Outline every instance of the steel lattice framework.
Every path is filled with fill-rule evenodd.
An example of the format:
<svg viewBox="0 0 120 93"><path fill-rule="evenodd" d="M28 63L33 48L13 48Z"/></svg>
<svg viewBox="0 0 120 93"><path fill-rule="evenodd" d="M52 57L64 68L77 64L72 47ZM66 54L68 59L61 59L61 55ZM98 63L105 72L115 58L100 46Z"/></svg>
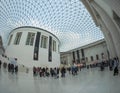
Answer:
<svg viewBox="0 0 120 93"><path fill-rule="evenodd" d="M80 0L0 0L0 33L2 36L4 40L5 43L6 39L6 38L10 31L14 29L15 28L22 26L33 26L42 28L49 31L57 36L61 42L60 51L65 51L88 44L93 42L104 38L102 33L99 28L95 25L90 15Z"/></svg>

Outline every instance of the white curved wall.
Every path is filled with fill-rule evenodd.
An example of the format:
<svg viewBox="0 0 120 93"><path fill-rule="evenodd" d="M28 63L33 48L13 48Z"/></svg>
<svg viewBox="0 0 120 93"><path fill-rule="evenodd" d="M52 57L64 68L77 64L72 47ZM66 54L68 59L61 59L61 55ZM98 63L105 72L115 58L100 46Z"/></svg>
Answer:
<svg viewBox="0 0 120 93"><path fill-rule="evenodd" d="M5 51L5 53L8 57L17 58L17 63L20 64L24 65L28 67L38 66L41 67L58 67L60 64L60 55L58 47L59 43L60 43L56 36L55 36L52 34L44 30L38 28L30 27L22 27L15 29L9 34L9 38L10 40L10 36L13 35L12 39L11 40L10 45L7 45L7 47ZM53 41L54 39L56 42L56 51L52 51L52 60L50 63L48 60L48 54L49 50L48 52L49 46L49 36L51 36ZM37 32L41 32L40 38L39 49L38 56L38 60L33 60L34 49L35 45L36 36ZM35 37L34 39L33 46L27 45L26 46L26 41L28 33L28 32L32 32L35 33ZM47 48L41 48L41 42L42 38L41 40L42 35L46 36L48 37ZM17 45L14 44L14 42L16 35L17 32L22 32L21 39L20 38L20 43Z"/></svg>

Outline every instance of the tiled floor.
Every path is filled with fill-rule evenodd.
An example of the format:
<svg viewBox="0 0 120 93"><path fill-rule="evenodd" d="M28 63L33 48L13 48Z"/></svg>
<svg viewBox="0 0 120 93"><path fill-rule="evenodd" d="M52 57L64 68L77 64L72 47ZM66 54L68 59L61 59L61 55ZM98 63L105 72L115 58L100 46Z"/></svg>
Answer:
<svg viewBox="0 0 120 93"><path fill-rule="evenodd" d="M0 93L120 93L120 75L116 76L113 76L113 72L110 72L106 67L106 70L102 72L97 68L87 70L87 69L82 70L77 76L73 76L68 74L67 73L66 78L62 78L56 79L49 77L43 78L43 77L41 78L37 76L38 77L33 77L32 73L28 73L19 72L18 75L9 73L5 70L2 68L1 67L0 74Z"/></svg>

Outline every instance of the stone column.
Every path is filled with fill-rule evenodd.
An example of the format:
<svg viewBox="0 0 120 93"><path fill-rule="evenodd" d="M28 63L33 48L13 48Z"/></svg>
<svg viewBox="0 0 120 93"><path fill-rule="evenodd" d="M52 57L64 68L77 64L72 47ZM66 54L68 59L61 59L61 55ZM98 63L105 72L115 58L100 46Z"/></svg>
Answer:
<svg viewBox="0 0 120 93"><path fill-rule="evenodd" d="M120 0L101 0L103 1L111 7L111 9L115 11L117 15L119 15L120 17Z"/></svg>
<svg viewBox="0 0 120 93"><path fill-rule="evenodd" d="M100 14L101 18L105 24L108 29L109 32L113 40L114 46L115 44L115 49L117 53L117 55L119 58L120 60L120 51L119 53L120 45L120 36L117 28L110 17L95 1L92 1L91 4L96 10L96 11Z"/></svg>
<svg viewBox="0 0 120 93"><path fill-rule="evenodd" d="M117 56L115 48L112 37L111 36L111 35L108 30L103 21L100 19L100 24L102 25L101 29L104 35L106 43L107 43L107 47L109 51L110 55L110 58L112 58L116 56Z"/></svg>

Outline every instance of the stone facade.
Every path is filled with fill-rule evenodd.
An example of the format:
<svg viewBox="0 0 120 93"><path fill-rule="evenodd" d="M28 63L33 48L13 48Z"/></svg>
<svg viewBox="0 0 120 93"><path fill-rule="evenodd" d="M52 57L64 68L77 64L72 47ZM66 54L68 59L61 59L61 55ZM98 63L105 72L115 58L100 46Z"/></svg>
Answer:
<svg viewBox="0 0 120 93"><path fill-rule="evenodd" d="M100 27L105 37L105 40L107 44L108 49L110 53L110 58L113 58L117 56L120 60L120 52L118 51L120 48L120 10L119 12L120 8L119 6L120 4L120 0L81 0L86 7L87 9L90 13L94 20L96 24L96 25Z"/></svg>
<svg viewBox="0 0 120 93"><path fill-rule="evenodd" d="M71 65L73 62L80 63L86 62L84 63L89 64L91 64L95 62L101 62L103 60L107 60L109 58L109 54L105 40L103 39L104 40L100 40L90 44L77 48L66 52L62 52L60 56L61 56L61 64Z"/></svg>

